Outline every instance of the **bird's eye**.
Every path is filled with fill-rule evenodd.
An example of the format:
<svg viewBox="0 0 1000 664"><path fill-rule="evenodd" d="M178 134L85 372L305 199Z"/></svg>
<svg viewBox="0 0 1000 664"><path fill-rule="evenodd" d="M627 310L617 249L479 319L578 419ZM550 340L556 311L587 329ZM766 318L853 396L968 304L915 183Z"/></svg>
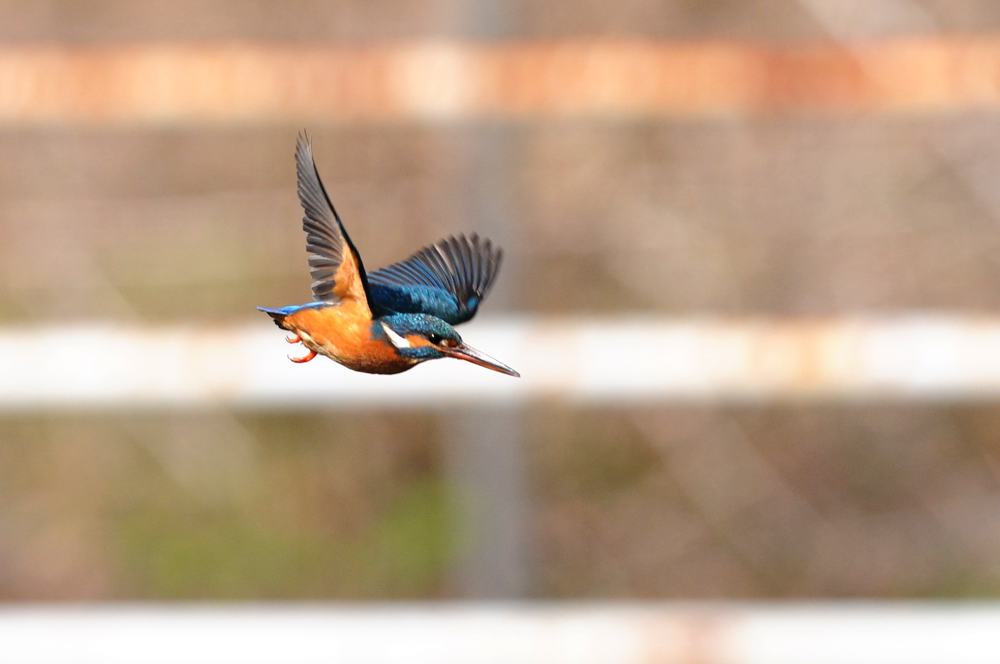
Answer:
<svg viewBox="0 0 1000 664"><path fill-rule="evenodd" d="M432 333L427 337L429 341L433 344L437 345L442 341L442 337L440 335Z"/></svg>

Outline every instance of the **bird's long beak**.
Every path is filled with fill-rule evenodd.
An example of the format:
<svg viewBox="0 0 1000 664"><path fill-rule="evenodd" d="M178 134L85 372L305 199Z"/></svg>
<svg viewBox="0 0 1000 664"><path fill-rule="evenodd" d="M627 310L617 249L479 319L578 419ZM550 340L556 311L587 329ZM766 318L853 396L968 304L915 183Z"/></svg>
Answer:
<svg viewBox="0 0 1000 664"><path fill-rule="evenodd" d="M520 377L520 374L512 368L498 361L484 353L463 343L455 348L443 348L441 349L447 356L467 361L480 366L508 375L515 377Z"/></svg>

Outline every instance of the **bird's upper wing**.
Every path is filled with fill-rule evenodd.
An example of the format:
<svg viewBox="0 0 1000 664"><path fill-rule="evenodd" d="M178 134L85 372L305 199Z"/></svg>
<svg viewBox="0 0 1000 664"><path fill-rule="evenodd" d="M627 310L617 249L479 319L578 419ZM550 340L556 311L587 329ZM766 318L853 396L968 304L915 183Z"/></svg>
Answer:
<svg viewBox="0 0 1000 664"><path fill-rule="evenodd" d="M303 228L306 234L306 244L314 297L317 301L336 302L351 300L368 307L368 282L362 261L326 191L315 164L310 141L307 135L299 134L296 148L297 191L300 203L304 211Z"/></svg>
<svg viewBox="0 0 1000 664"><path fill-rule="evenodd" d="M431 314L453 325L470 320L492 285L502 260L502 251L489 240L474 234L468 237L462 235L445 239L421 249L407 259L372 272L369 276L373 303L376 314L392 312Z"/></svg>

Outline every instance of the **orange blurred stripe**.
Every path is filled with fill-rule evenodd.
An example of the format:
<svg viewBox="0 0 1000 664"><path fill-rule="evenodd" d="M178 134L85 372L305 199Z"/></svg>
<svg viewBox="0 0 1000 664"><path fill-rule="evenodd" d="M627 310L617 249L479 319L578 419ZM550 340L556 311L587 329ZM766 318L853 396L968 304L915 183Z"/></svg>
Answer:
<svg viewBox="0 0 1000 664"><path fill-rule="evenodd" d="M355 47L310 47L254 44L202 45L150 44L106 47L10 46L0 49L0 123L153 123L307 121L331 122L580 116L643 117L779 112L936 112L1000 106L1000 38L927 38L858 44L849 49L835 44L771 46L724 42L669 42L587 41L499 44L424 42Z"/></svg>

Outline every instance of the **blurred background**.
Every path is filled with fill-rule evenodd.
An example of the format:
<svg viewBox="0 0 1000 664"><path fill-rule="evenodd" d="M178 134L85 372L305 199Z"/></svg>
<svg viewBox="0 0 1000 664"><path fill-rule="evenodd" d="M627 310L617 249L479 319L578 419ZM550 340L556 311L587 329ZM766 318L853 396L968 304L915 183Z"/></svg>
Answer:
<svg viewBox="0 0 1000 664"><path fill-rule="evenodd" d="M615 365L616 354L672 352L668 342L636 345L630 332L574 337L579 322L711 323L738 337L755 324L780 331L768 348L798 376L809 374L808 339L850 321L943 320L954 330L996 335L1000 294L1000 4L986 0L572 1L123 2L115 0L0 1L0 320L7 356L24 360L0 382L0 599L6 602L230 600L961 600L1000 593L1000 371L950 391L921 373L923 390L870 389L863 364L838 366L846 382L758 387L750 370L745 394L699 382L698 367L670 378L677 390L576 395L573 380L532 387L547 360L572 375L600 355L609 385L641 381L642 365ZM288 364L280 334L253 307L302 302L309 290L291 158L296 134L308 128L326 184L370 268L391 262L446 234L477 231L507 250L498 286L464 337L525 374L517 384L470 367L419 367L403 377L359 377L323 360L301 367ZM113 358L117 348L98 339L76 353L72 334L99 326L141 337L183 328L233 342L179 370L195 383L224 372L274 366L271 400L211 396L172 404L169 385L143 403L58 396L72 383L86 393L90 349ZM128 364L132 374L156 383L156 352ZM452 400L439 383L460 373L471 397ZM50 366L40 336L78 364ZM543 359L532 356L533 329L550 331ZM238 340L257 333L267 340L260 354L246 352ZM307 375L313 399L297 403L294 386ZM342 399L354 387L387 397Z"/></svg>

